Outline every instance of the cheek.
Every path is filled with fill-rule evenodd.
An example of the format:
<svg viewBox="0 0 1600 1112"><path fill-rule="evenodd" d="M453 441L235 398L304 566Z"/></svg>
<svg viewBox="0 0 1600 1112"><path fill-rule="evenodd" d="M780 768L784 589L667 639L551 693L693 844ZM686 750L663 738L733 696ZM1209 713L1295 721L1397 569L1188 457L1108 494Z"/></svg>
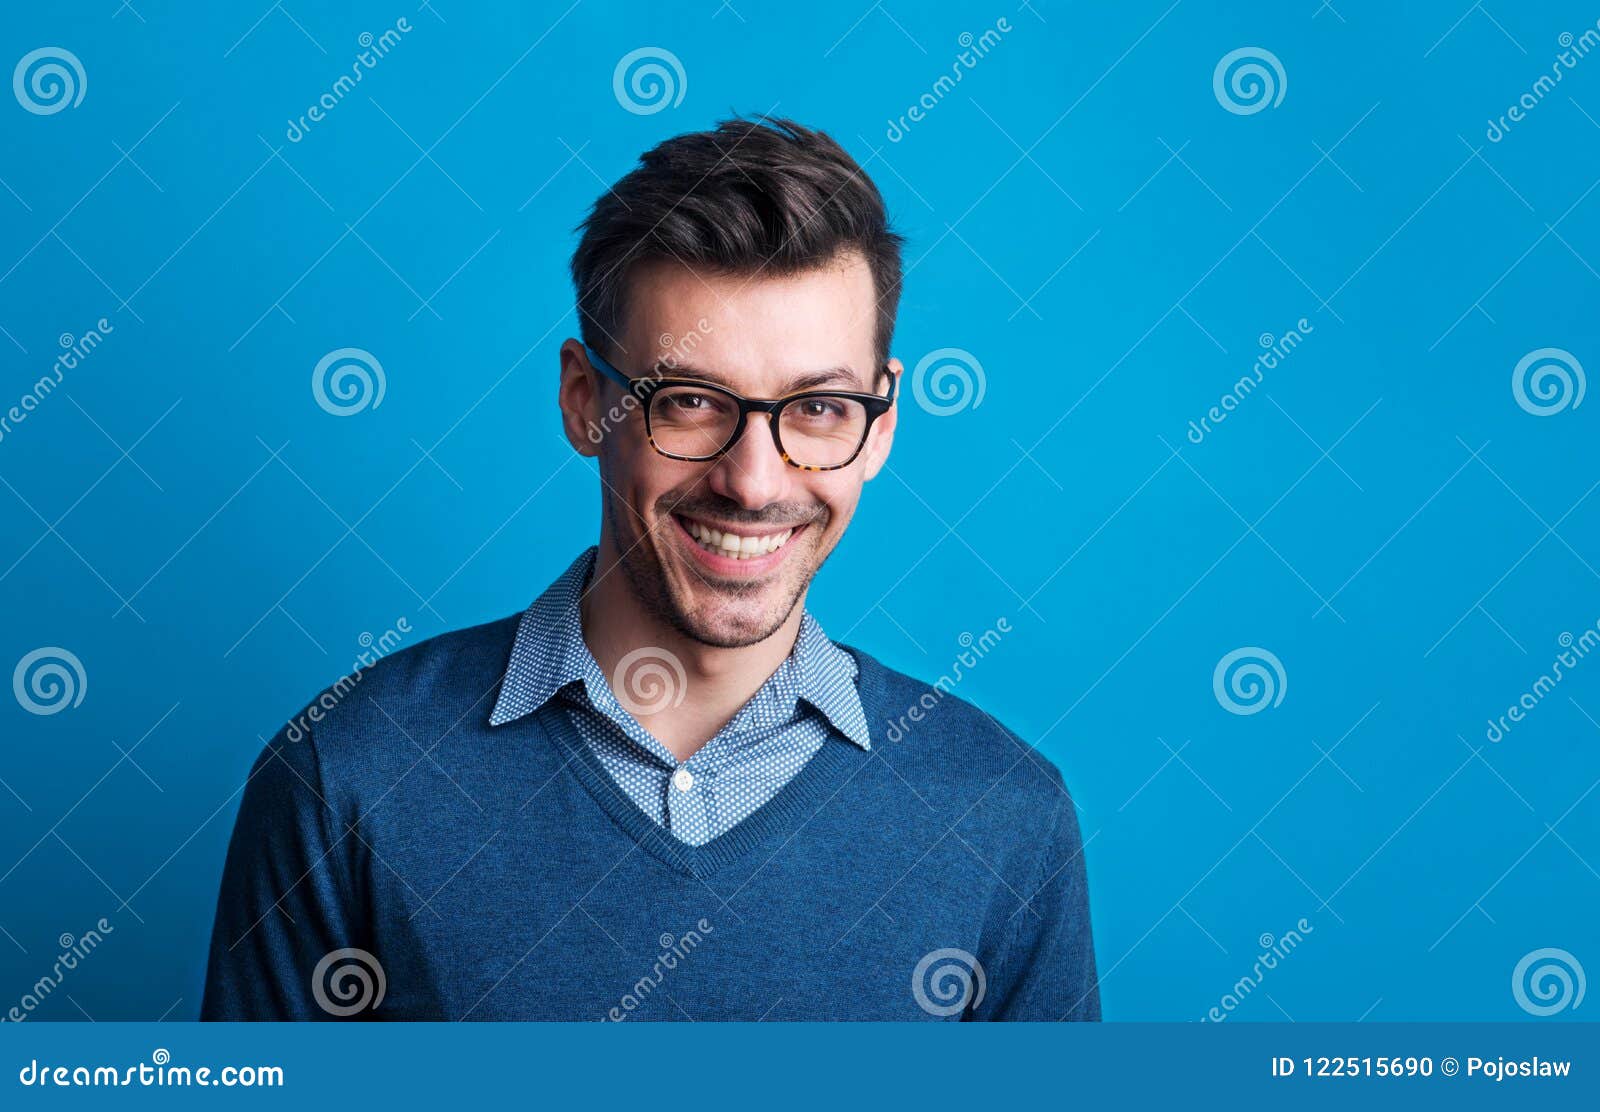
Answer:
<svg viewBox="0 0 1600 1112"><path fill-rule="evenodd" d="M614 439L608 442L599 459L599 471L602 498L615 504L629 522L637 523L637 515L653 504L648 488L648 462L637 451L633 445L623 444Z"/></svg>
<svg viewBox="0 0 1600 1112"><path fill-rule="evenodd" d="M663 502L669 506L694 485L694 475L680 470L679 465L660 456L646 443L614 443L601 455L602 493L622 510L633 527L642 532L647 521L660 527L661 522L655 520Z"/></svg>
<svg viewBox="0 0 1600 1112"><path fill-rule="evenodd" d="M860 497L862 485L854 476L846 481L821 482L811 487L811 495L813 499L827 507L829 517L827 529L835 533L842 531L852 518Z"/></svg>

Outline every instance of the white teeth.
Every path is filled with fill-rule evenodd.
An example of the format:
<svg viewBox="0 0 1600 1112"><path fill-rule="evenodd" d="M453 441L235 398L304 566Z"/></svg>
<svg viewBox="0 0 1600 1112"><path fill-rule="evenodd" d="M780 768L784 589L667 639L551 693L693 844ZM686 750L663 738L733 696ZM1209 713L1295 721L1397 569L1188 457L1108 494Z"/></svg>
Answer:
<svg viewBox="0 0 1600 1112"><path fill-rule="evenodd" d="M688 531L702 547L717 554L736 559L749 559L769 554L782 546L794 532L792 528L779 533L762 536L741 536L731 533L726 534L690 519L679 518Z"/></svg>

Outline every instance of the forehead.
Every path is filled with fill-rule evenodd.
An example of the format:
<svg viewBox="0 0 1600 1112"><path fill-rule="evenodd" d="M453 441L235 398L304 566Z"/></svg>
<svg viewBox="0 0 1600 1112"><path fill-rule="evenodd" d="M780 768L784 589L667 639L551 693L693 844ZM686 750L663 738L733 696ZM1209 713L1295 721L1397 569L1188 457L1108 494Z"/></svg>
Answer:
<svg viewBox="0 0 1600 1112"><path fill-rule="evenodd" d="M873 359L877 305L870 268L861 254L849 251L827 265L788 275L713 272L669 261L644 263L630 277L624 342L636 362L653 362L675 348L679 363L717 369L755 388L783 377L835 366L848 367L867 379Z"/></svg>

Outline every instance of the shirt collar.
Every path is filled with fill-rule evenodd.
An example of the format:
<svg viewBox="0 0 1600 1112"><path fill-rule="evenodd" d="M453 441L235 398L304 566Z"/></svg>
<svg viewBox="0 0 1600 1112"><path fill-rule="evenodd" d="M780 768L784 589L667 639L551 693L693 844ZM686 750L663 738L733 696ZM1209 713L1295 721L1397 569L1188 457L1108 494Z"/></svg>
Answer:
<svg viewBox="0 0 1600 1112"><path fill-rule="evenodd" d="M490 726L497 726L535 712L562 688L572 682L586 680L590 667L597 668L582 636L579 602L593 566L597 548L589 547L534 602L520 618L510 658L490 720Z"/></svg>
<svg viewBox="0 0 1600 1112"><path fill-rule="evenodd" d="M800 630L792 656L799 673L798 697L815 708L838 730L863 750L871 750L868 726L857 683L858 666L853 656L832 641L809 611L803 611Z"/></svg>
<svg viewBox="0 0 1600 1112"><path fill-rule="evenodd" d="M587 685L606 682L583 639L579 603L596 561L597 547L591 546L522 614L501 688L489 720L493 727L533 714L565 686L577 681ZM852 743L870 752L870 736L856 681L858 666L851 654L831 641L808 610L803 612L796 645L785 665L792 666L798 681L794 696L812 706Z"/></svg>

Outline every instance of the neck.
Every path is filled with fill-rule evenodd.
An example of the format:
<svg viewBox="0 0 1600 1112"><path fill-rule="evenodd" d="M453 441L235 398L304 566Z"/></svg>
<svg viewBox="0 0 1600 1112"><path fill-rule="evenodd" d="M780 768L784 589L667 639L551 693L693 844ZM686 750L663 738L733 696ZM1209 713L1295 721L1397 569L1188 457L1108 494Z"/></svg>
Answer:
<svg viewBox="0 0 1600 1112"><path fill-rule="evenodd" d="M803 597L780 627L760 642L736 648L722 648L694 640L653 613L641 602L620 564L620 558L608 536L602 536L591 581L579 604L584 639L593 657L615 690L617 668L628 653L647 647L668 652L682 666L685 683L684 698L673 698L665 708L651 715L635 715L639 722L681 762L696 752L750 700L793 650L804 611Z"/></svg>

